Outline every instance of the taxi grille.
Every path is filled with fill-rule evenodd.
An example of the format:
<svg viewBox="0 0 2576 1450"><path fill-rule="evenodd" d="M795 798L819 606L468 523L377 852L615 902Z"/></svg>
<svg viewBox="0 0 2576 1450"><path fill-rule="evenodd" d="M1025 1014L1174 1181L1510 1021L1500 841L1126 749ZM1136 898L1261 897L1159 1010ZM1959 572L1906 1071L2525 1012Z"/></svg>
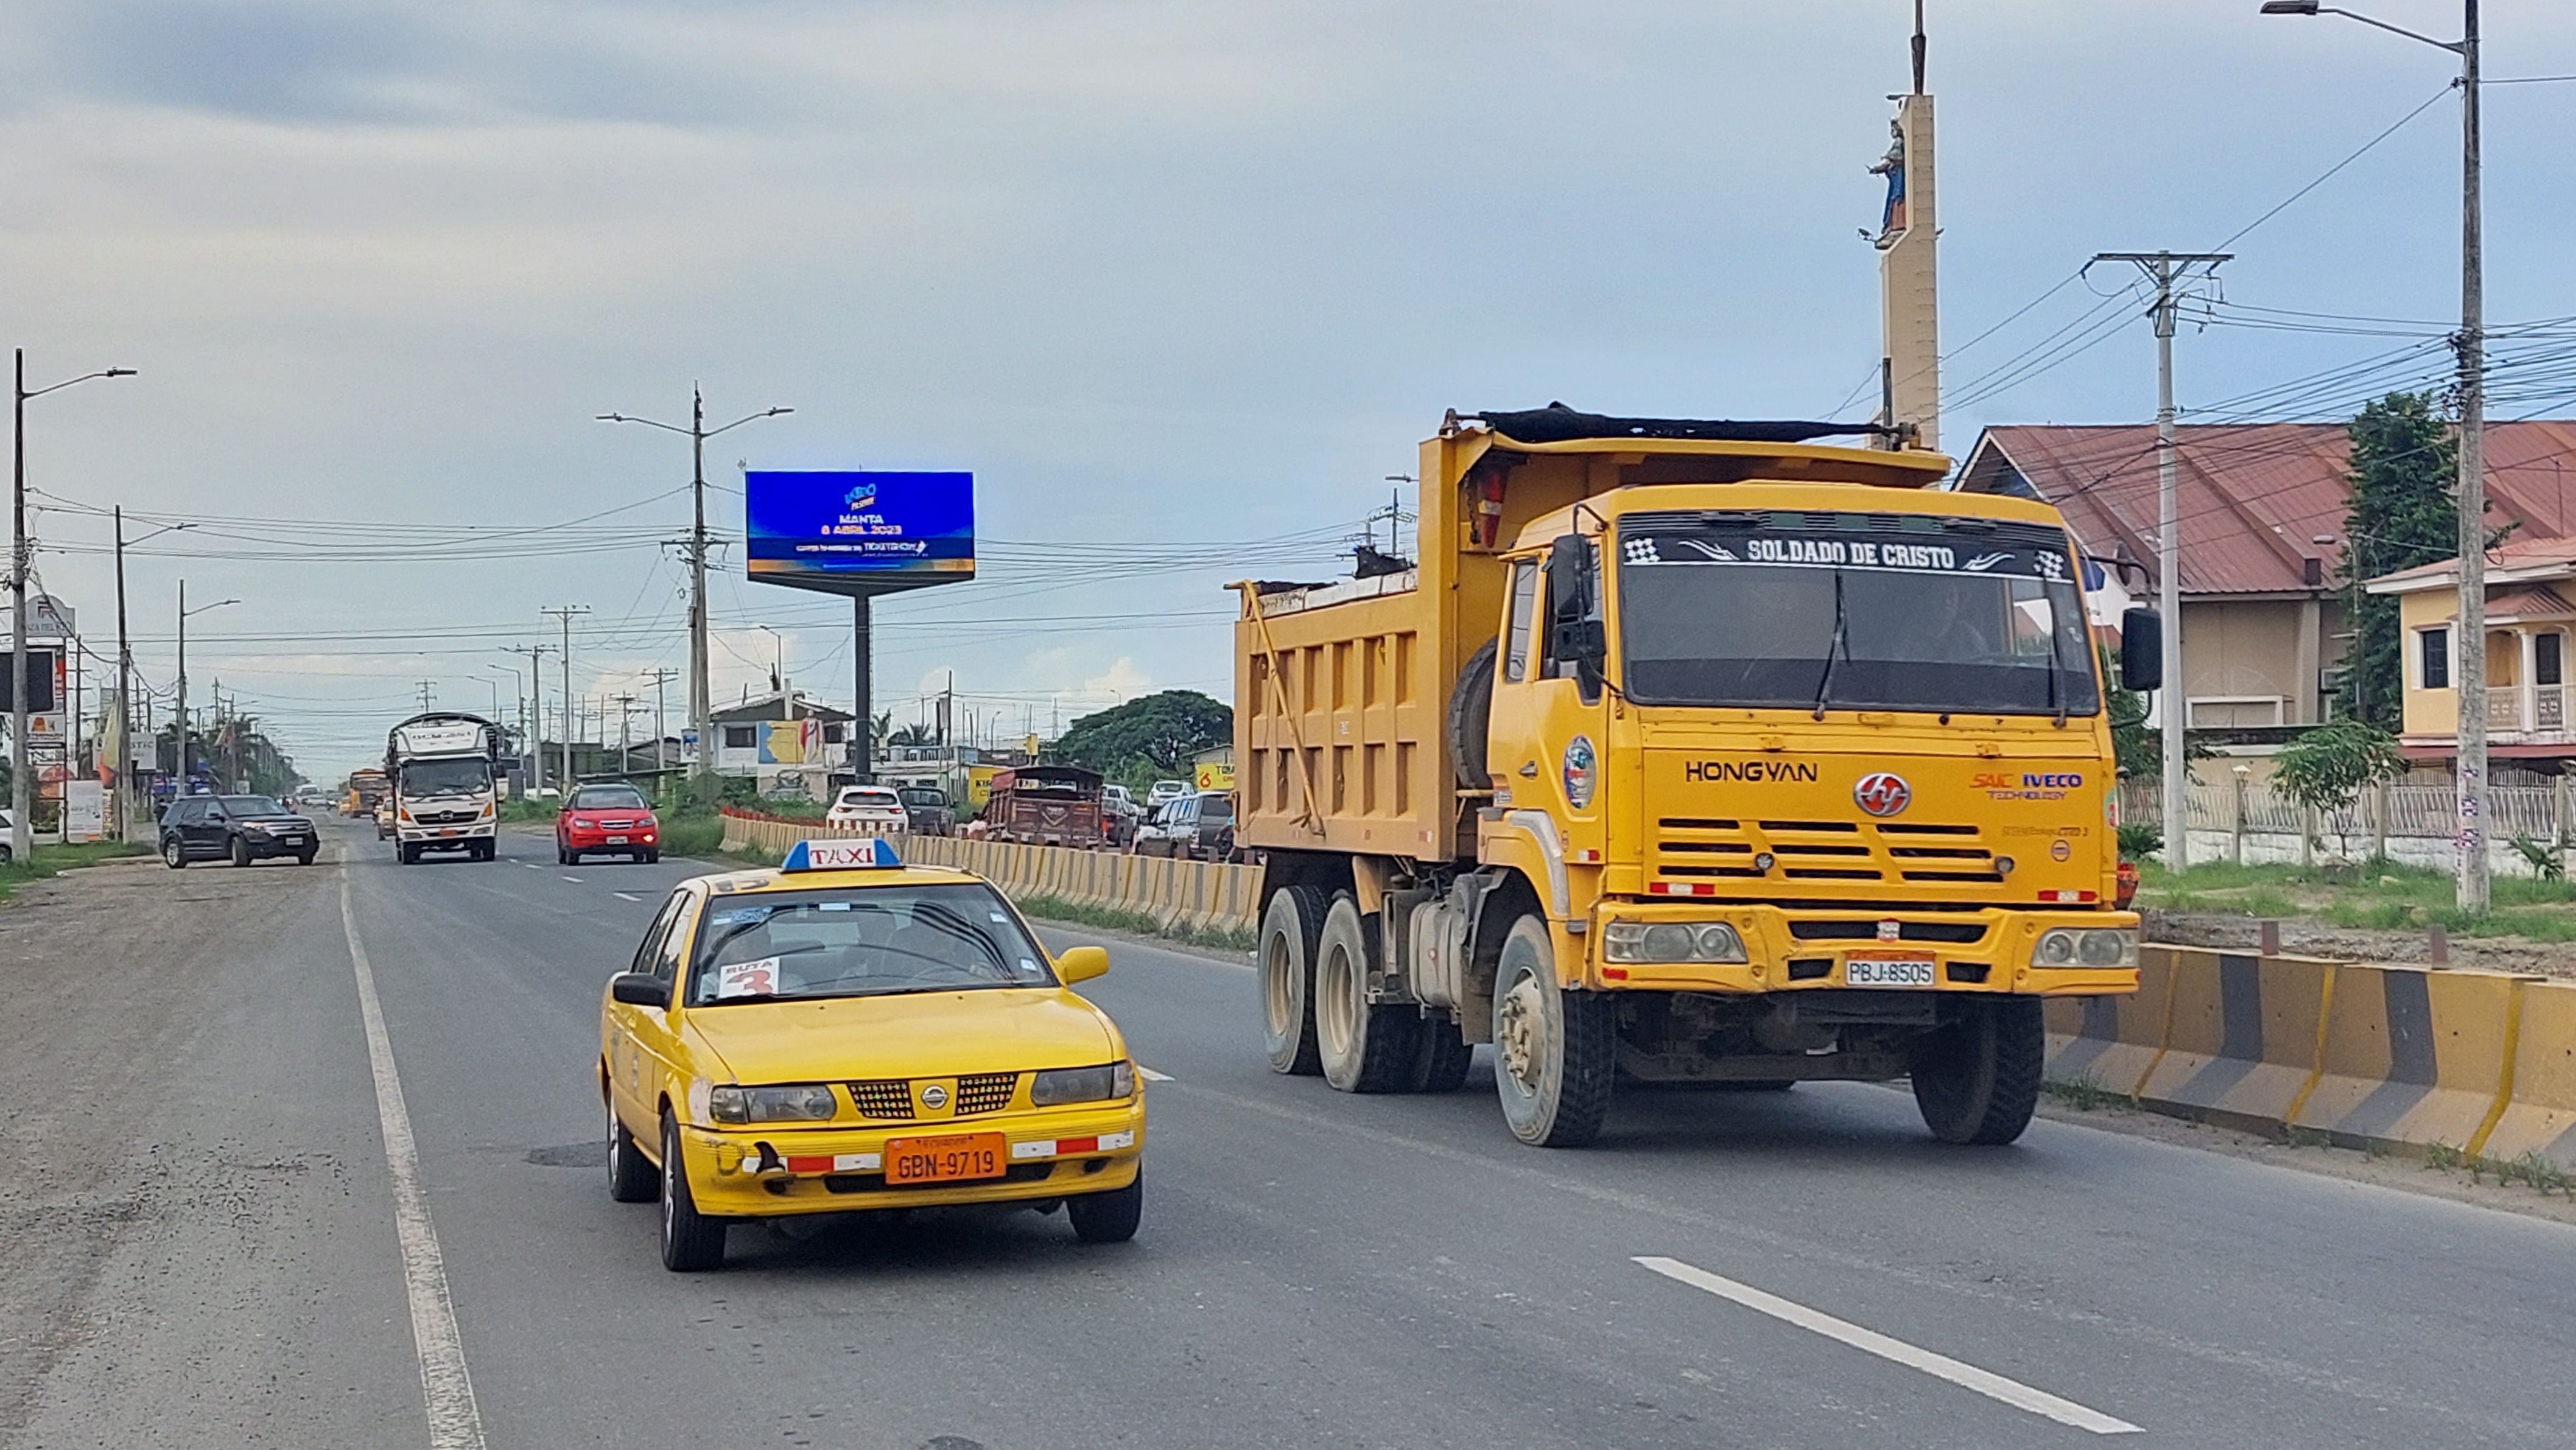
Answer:
<svg viewBox="0 0 2576 1450"><path fill-rule="evenodd" d="M960 1116L996 1111L1009 1105L1015 1093L1018 1077L1017 1073L993 1073L963 1076L958 1081L955 1112Z"/></svg>
<svg viewBox="0 0 2576 1450"><path fill-rule="evenodd" d="M914 1116L913 1098L910 1083L904 1080L854 1081L847 1085L856 1108L862 1117L885 1120L911 1120Z"/></svg>

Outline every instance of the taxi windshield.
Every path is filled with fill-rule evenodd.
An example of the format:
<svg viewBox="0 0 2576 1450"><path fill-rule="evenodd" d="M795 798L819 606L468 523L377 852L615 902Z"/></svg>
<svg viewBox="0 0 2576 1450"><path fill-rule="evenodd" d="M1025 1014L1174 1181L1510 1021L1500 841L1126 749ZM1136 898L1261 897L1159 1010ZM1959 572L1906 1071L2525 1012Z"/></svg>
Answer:
<svg viewBox="0 0 2576 1450"><path fill-rule="evenodd" d="M692 1005L1051 986L1055 981L1044 954L988 886L961 882L901 887L825 889L717 899L700 932L685 999Z"/></svg>

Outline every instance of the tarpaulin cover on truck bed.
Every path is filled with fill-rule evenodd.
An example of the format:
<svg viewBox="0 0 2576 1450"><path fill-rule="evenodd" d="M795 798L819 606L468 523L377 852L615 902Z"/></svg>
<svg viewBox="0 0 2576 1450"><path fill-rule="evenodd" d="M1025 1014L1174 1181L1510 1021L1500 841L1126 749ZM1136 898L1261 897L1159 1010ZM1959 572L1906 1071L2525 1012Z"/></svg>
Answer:
<svg viewBox="0 0 2576 1450"><path fill-rule="evenodd" d="M1553 401L1544 409L1458 415L1463 420L1478 420L1506 438L1533 444L1580 440L1637 438L1780 443L1797 443L1828 437L1869 435L1885 431L1877 425L1816 421L1712 420L1632 418L1587 414Z"/></svg>

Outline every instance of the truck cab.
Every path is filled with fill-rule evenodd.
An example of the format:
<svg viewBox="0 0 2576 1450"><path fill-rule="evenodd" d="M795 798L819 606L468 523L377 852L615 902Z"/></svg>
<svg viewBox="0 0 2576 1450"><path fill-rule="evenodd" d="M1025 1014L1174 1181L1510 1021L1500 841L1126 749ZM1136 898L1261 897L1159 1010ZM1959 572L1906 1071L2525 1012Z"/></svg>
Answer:
<svg viewBox="0 0 2576 1450"><path fill-rule="evenodd" d="M390 829L401 865L415 864L431 851L460 851L470 860L491 861L497 852L497 782L504 741L499 726L482 718L458 712L429 712L409 718L389 731L385 776L390 797Z"/></svg>
<svg viewBox="0 0 2576 1450"><path fill-rule="evenodd" d="M1492 1042L1505 1120L1524 1141L1563 1146L1597 1134L1617 1082L1771 1087L1811 1078L1910 1079L1934 1135L1957 1142L2008 1141L2028 1121L2038 1087L2041 999L2134 991L2137 917L2117 909L2116 782L2098 653L2063 521L2044 503L1933 490L1947 460L1910 450L1831 447L1779 434L1803 426L1609 419L1546 410L1453 423L1424 449L1422 557L1406 574L1329 586L1247 587L1238 641L1238 759L1249 762L1237 839L1266 853L1261 965L1272 1066L1361 1091L1454 1085L1475 1042ZM2125 682L2151 688L2159 625L2143 610L2122 621ZM1446 704L1437 734L1422 729L1428 700Z"/></svg>

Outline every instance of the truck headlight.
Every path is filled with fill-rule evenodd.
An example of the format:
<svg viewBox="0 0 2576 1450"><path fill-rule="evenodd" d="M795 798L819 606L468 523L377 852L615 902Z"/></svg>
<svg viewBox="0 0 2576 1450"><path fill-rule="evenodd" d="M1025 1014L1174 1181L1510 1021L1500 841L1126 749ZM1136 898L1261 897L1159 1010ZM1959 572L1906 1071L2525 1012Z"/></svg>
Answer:
<svg viewBox="0 0 2576 1450"><path fill-rule="evenodd" d="M2033 960L2042 966L2131 967L2137 965L2137 932L2131 928L2053 928L2042 933L2034 947Z"/></svg>
<svg viewBox="0 0 2576 1450"><path fill-rule="evenodd" d="M708 1115L716 1122L730 1124L765 1122L829 1120L837 1114L837 1100L827 1084L800 1084L748 1088L736 1085L714 1085L709 1092Z"/></svg>
<svg viewBox="0 0 2576 1450"><path fill-rule="evenodd" d="M1134 1094L1134 1079L1132 1063L1122 1060L1114 1063L1082 1068L1041 1071L1034 1075L1031 1087L1031 1102L1038 1107L1126 1098Z"/></svg>
<svg viewBox="0 0 2576 1450"><path fill-rule="evenodd" d="M1686 962L1743 963L1749 959L1738 930L1726 923L1648 922L1613 919L1604 928L1604 956L1606 961L1622 963L1673 963Z"/></svg>

